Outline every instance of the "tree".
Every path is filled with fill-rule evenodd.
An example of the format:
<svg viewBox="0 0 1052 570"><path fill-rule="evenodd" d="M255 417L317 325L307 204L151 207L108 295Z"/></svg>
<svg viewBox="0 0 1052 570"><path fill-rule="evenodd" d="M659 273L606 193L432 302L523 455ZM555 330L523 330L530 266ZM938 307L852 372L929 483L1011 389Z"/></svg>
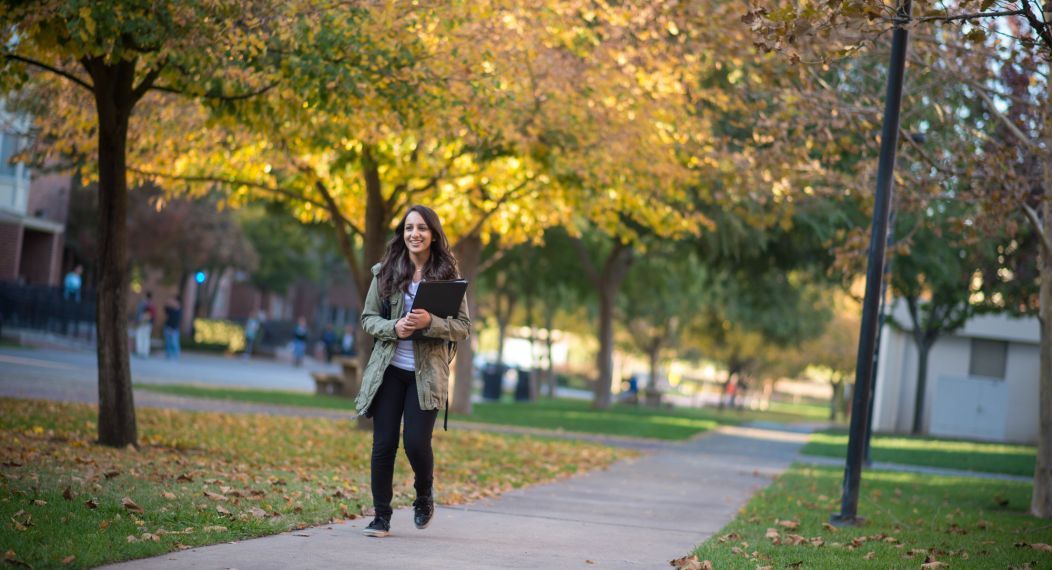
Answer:
<svg viewBox="0 0 1052 570"><path fill-rule="evenodd" d="M1046 65L1052 54L1052 2L994 0L975 7L965 2L919 6L920 13L903 18L894 14L893 7L878 2L832 3L800 11L790 3L774 2L754 8L744 18L766 48L786 51L793 59L799 59L802 45L830 45L842 55L858 51L893 26L909 26L918 42L915 47L931 66L924 68L944 84L965 86L984 109L979 114L948 112L946 121L966 130L973 126L999 125L1000 134L970 138L980 141L980 153L966 154L959 145L946 146L925 157L933 168L977 183L960 191L960 197L980 201L983 210L967 222L977 227L1006 229L1013 235L1022 221L1036 236L1042 252L1034 258L1041 281L1039 318L1041 323L1040 431L1031 512L1040 518L1052 518L1052 313L1052 192L1052 129L1047 110L1051 100ZM962 169L957 167L961 159L975 161ZM996 28L996 36L988 32L990 24Z"/></svg>
<svg viewBox="0 0 1052 570"><path fill-rule="evenodd" d="M28 2L13 0L0 5L0 73L6 89L30 82L42 89L76 89L78 97L86 93L94 104L89 124L72 124L68 119L77 111L58 108L52 113L34 114L35 122L46 138L78 130L93 129L97 136L93 144L77 149L81 154L98 153L92 172L97 177L99 192L97 307L99 392L99 443L112 446L138 445L127 346L127 158L134 111L149 91L165 91L221 99L244 98L267 87L266 78L249 72L260 56L262 34L279 26L285 15L269 2L246 0L235 3L126 1L89 4L71 0ZM234 62L239 73L229 73Z"/></svg>

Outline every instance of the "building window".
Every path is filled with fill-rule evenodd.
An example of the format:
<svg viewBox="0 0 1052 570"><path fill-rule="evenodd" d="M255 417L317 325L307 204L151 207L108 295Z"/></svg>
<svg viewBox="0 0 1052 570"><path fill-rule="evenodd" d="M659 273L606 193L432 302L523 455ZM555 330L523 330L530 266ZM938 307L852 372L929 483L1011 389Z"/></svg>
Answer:
<svg viewBox="0 0 1052 570"><path fill-rule="evenodd" d="M1008 344L1006 341L997 341L981 339L972 339L969 375L1005 379Z"/></svg>
<svg viewBox="0 0 1052 570"><path fill-rule="evenodd" d="M19 150L19 137L13 134L0 132L0 176L5 176L14 177L16 174L16 164L12 163L11 159Z"/></svg>

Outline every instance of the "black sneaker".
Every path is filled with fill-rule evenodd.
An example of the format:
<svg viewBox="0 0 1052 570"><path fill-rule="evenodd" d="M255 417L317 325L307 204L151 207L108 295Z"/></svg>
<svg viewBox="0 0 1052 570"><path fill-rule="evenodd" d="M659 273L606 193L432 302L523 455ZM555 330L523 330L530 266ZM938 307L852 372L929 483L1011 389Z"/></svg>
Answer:
<svg viewBox="0 0 1052 570"><path fill-rule="evenodd" d="M434 504L433 495L429 493L416 499L413 504L414 508L414 523L418 529L424 529L428 527L434 515Z"/></svg>
<svg viewBox="0 0 1052 570"><path fill-rule="evenodd" d="M363 534L372 537L387 537L390 533L390 518L377 515L371 523L363 530Z"/></svg>

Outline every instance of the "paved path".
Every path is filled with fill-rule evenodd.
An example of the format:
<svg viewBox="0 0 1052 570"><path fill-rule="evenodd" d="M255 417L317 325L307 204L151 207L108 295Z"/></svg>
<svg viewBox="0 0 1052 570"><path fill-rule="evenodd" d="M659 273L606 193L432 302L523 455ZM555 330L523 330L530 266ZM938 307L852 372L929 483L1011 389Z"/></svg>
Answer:
<svg viewBox="0 0 1052 570"><path fill-rule="evenodd" d="M439 507L434 523L425 532L413 528L411 509L395 511L392 536L382 539L367 538L360 533L367 520L357 520L239 542L203 547L116 565L107 568L181 568L208 569L235 568L459 568L668 568L668 561L687 554L730 521L749 498L789 465L806 439L804 434L763 429L725 427L698 439L616 464L607 469L565 480L508 492L497 498L455 507Z"/></svg>

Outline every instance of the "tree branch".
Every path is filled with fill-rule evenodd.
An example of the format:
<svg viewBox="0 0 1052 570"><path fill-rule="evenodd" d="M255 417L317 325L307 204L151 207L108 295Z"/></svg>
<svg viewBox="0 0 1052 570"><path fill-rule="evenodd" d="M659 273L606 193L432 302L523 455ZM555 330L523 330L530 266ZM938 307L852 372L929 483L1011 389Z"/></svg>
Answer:
<svg viewBox="0 0 1052 570"><path fill-rule="evenodd" d="M960 20L969 20L985 18L990 18L1008 16L1023 15L1026 13L1022 8L1017 10L1007 11L984 12L960 14L953 16L932 16L912 18L912 20L920 22L936 21L945 22L950 22Z"/></svg>
<svg viewBox="0 0 1052 570"><path fill-rule="evenodd" d="M571 237L570 240L573 247L589 280L598 288L601 284L601 278L598 271L593 262L581 238Z"/></svg>
<svg viewBox="0 0 1052 570"><path fill-rule="evenodd" d="M1039 237L1042 248L1047 255L1052 255L1052 236L1047 235L1044 230L1042 222L1038 214L1034 208L1024 202L1021 206L1025 214L1031 225Z"/></svg>
<svg viewBox="0 0 1052 570"><path fill-rule="evenodd" d="M134 87L132 93L133 101L138 102L152 86L162 71L167 65L167 61L162 61L153 69L148 72L143 78L138 85Z"/></svg>
<svg viewBox="0 0 1052 570"><path fill-rule="evenodd" d="M1014 123L1006 116L998 110L993 102L983 89L976 88L973 82L966 80L965 82L972 87L984 102L989 111L997 117L1022 144L1025 147L1032 150L1037 150L1037 145Z"/></svg>
<svg viewBox="0 0 1052 570"><path fill-rule="evenodd" d="M94 92L93 85L69 72L32 59L15 54L5 52L4 57L10 60L17 61L40 68L60 76L89 91Z"/></svg>
<svg viewBox="0 0 1052 570"><path fill-rule="evenodd" d="M153 90L190 97L199 97L221 101L231 102L249 99L264 94L278 85L278 82L274 82L256 91L231 95L224 95L216 93L206 93L198 95L168 86L160 85L154 85L149 88Z"/></svg>
<svg viewBox="0 0 1052 570"><path fill-rule="evenodd" d="M322 208L328 209L325 203L309 198L298 192L287 188L269 186L259 182L208 175L178 175L144 170L130 165L126 170L142 176L182 181L192 183L212 183L236 186L245 186L283 196Z"/></svg>

